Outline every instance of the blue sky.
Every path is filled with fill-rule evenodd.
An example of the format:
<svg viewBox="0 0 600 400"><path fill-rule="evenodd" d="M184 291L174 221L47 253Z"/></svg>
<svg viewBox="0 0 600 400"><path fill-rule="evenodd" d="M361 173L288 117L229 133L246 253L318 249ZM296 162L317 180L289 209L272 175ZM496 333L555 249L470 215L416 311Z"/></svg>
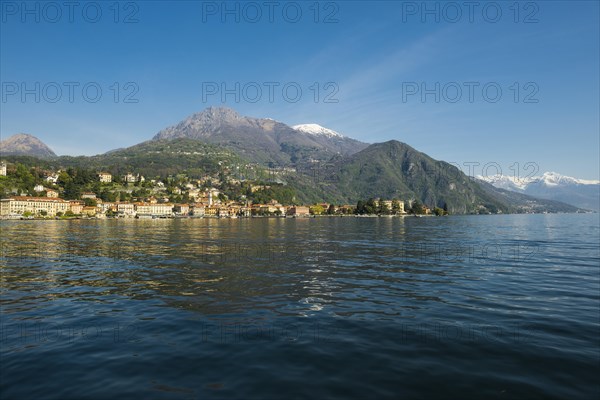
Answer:
<svg viewBox="0 0 600 400"><path fill-rule="evenodd" d="M522 167L532 161L541 172L552 171L587 179L599 179L599 69L599 10L598 1L569 1L505 2L481 2L472 10L463 2L277 2L202 2L198 1L80 2L70 10L63 2L17 2L1 0L0 75L2 86L0 132L2 139L21 131L38 137L60 154L95 154L147 140L160 130L210 106L228 106L245 115L273 118L289 124L317 123L368 143L397 139L436 158L460 164L479 163L472 172L481 173L484 165L496 162L505 174L513 175L518 163L520 177L533 172Z"/></svg>

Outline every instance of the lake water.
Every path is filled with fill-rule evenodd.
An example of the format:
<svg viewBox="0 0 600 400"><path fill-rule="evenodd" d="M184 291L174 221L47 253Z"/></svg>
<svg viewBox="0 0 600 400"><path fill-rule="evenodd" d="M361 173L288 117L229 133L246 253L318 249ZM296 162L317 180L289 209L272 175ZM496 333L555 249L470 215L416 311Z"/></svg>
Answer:
<svg viewBox="0 0 600 400"><path fill-rule="evenodd" d="M458 216L435 218L325 218L317 219L0 221L1 320L0 399L78 399L141 398L176 399L232 398L441 398L596 398L600 393L600 223L598 215L561 215Z"/></svg>

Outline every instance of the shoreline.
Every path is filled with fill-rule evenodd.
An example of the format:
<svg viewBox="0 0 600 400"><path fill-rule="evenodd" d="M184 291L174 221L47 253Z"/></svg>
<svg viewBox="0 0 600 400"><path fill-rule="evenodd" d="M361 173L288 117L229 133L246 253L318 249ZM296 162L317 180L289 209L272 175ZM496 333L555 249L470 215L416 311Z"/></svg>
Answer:
<svg viewBox="0 0 600 400"><path fill-rule="evenodd" d="M17 216L11 217L1 216L0 220L18 220L23 221L44 220L155 220L159 219L163 220L198 219L217 219L221 220L236 219L305 219L328 218L392 218L421 217L435 217L435 215L415 215L411 214L399 215L356 215L321 215L299 216L229 216L225 217L213 216L153 216L131 217L50 217L23 217Z"/></svg>
<svg viewBox="0 0 600 400"><path fill-rule="evenodd" d="M393 215L322 215L300 216L238 216L230 217L208 216L157 216L131 217L103 217L101 218L93 217L10 217L4 216L0 217L0 221L55 221L59 220L63 221L80 220L182 220L194 220L203 219L226 220L234 220L238 219L242 220L259 219L308 219L331 218L411 218L434 217L465 216L469 216L478 215L482 216L497 215L546 215L571 214L575 215L584 214L599 214L596 212L577 212L575 213L522 213L500 214L455 214L439 216L432 214L427 214L417 215L413 214Z"/></svg>

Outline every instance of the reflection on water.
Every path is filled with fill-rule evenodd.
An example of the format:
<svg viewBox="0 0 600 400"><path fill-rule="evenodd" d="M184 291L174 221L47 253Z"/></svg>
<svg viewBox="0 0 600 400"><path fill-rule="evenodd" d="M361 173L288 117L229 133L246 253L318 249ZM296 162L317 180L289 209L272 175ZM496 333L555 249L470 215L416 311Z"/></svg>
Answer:
<svg viewBox="0 0 600 400"><path fill-rule="evenodd" d="M14 397L80 397L101 398L143 393L150 397L279 397L286 393L300 396L335 397L371 395L489 396L584 396L597 393L598 351L599 232L597 215L425 218L365 218L197 220L41 221L2 221L0 245L2 320L2 393ZM82 378L81 368L95 369L99 364L112 367ZM338 367L361 364L355 372ZM32 375L37 377L36 384L25 384ZM46 372L65 363L61 370Z"/></svg>

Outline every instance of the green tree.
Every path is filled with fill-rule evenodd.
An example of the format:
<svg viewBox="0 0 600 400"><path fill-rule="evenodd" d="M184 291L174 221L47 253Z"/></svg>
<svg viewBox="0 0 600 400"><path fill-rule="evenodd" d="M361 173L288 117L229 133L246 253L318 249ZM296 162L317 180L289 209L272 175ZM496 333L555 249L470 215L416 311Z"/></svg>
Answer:
<svg viewBox="0 0 600 400"><path fill-rule="evenodd" d="M35 177L27 167L21 163L17 163L16 166L14 175L18 184L18 188L28 192L32 192L35 185Z"/></svg>
<svg viewBox="0 0 600 400"><path fill-rule="evenodd" d="M115 200L116 201L127 201L131 200L131 196L132 197L130 193L126 191L119 191Z"/></svg>
<svg viewBox="0 0 600 400"><path fill-rule="evenodd" d="M422 203L417 199L418 200L413 201L411 208L411 212L416 215L423 214L424 214L424 211Z"/></svg>
<svg viewBox="0 0 600 400"><path fill-rule="evenodd" d="M68 183L72 182L72 178L71 177L67 172L63 171L58 175L57 183L61 186L65 187Z"/></svg>
<svg viewBox="0 0 600 400"><path fill-rule="evenodd" d="M316 204L318 205L314 205L309 208L310 214L315 215L321 215L325 210L323 206Z"/></svg>
<svg viewBox="0 0 600 400"><path fill-rule="evenodd" d="M69 181L64 187L64 198L67 199L79 199L81 194L81 190L80 186L79 186L72 181Z"/></svg>
<svg viewBox="0 0 600 400"><path fill-rule="evenodd" d="M365 205L364 209L366 214L376 214L377 212L377 205L374 199L372 198L370 198Z"/></svg>
<svg viewBox="0 0 600 400"><path fill-rule="evenodd" d="M387 205L384 201L383 199L380 199L378 203L378 213L383 215L387 215L391 212L390 211Z"/></svg>
<svg viewBox="0 0 600 400"><path fill-rule="evenodd" d="M397 199L393 199L392 202L392 210L391 210L393 214L398 214L400 211L400 204L398 200Z"/></svg>
<svg viewBox="0 0 600 400"><path fill-rule="evenodd" d="M358 200L356 208L355 213L359 215L362 215L366 213L365 206L365 202L362 200Z"/></svg>
<svg viewBox="0 0 600 400"><path fill-rule="evenodd" d="M114 192L106 190L103 190L99 195L100 199L105 202L115 202L117 197L117 194Z"/></svg>

